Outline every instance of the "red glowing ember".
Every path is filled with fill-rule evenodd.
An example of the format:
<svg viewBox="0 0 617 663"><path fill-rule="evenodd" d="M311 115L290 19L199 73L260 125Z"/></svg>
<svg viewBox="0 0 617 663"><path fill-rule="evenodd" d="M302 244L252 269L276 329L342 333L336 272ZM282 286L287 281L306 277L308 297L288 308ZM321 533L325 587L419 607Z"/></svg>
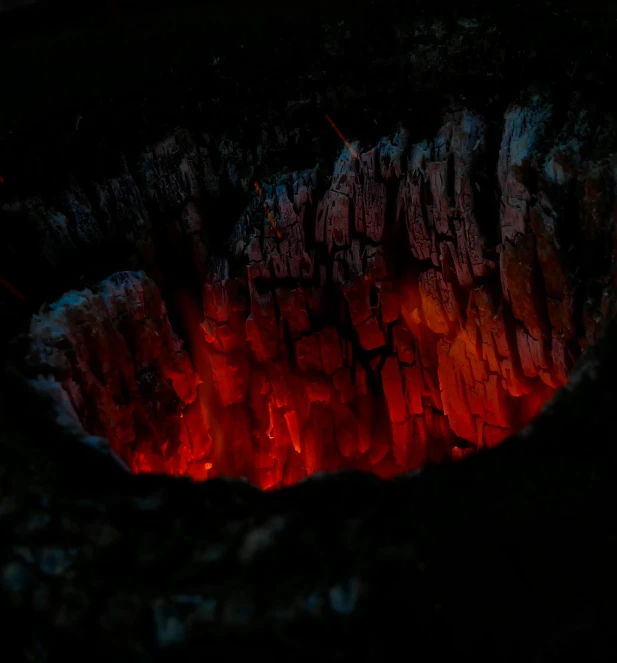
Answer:
<svg viewBox="0 0 617 663"><path fill-rule="evenodd" d="M95 292L74 293L34 317L30 337L36 340L32 356L37 365L67 366L61 385L71 406L90 433L107 438L118 455L135 473L163 473L203 480L219 476L244 477L264 490L289 485L317 472L359 468L387 478L435 462L459 458L476 449L494 446L529 422L554 391L550 375L530 379L508 355L512 347L502 310L483 285L470 292L465 327L448 320L427 296L429 284L416 277L387 280L380 271L372 268L326 292L314 286L288 282L268 291L260 281L264 273L250 264L245 274L230 276L226 261L216 262L205 284L202 305L180 288L172 296L188 342L185 350L172 328L157 286L141 273L124 273L102 283Z"/></svg>
<svg viewBox="0 0 617 663"><path fill-rule="evenodd" d="M219 476L244 477L265 490L290 485L316 472L353 468L388 477L494 446L526 425L557 389L565 383L578 349L571 286L559 260L540 206L532 209L531 228L512 239L512 220L521 217L505 193L495 224L504 230L499 244L483 236L475 210L472 178L477 140L468 140L469 118L465 115L447 125L452 158L429 159L436 150L427 150L421 165L405 173L401 146L368 150L359 162L350 147L340 156L326 188L307 170L279 176L267 205L258 182L254 185L267 213L257 220L247 212L220 257L211 256L199 302L181 290L171 295L187 344L187 353L171 326L160 291L143 273L122 273L104 282L94 294L67 297L65 304L42 311L30 337L42 339L37 358L56 376L58 366L67 366L63 387L86 431L105 437L135 472L163 472L201 480ZM506 155L501 167L517 193L522 185ZM58 330L66 330L64 341L58 342Z"/></svg>
<svg viewBox="0 0 617 663"><path fill-rule="evenodd" d="M335 124L327 113L325 116L328 122L343 142L348 150L353 155L355 159L359 159L359 156L348 141Z"/></svg>
<svg viewBox="0 0 617 663"><path fill-rule="evenodd" d="M381 283L380 317L391 320L394 354L382 358L370 353L385 338L379 338L378 325L371 329L370 289L376 285L375 275L361 277L339 290L340 304L346 302L359 333L358 343L340 326L324 323L318 331L310 331L306 309L318 313L323 302L310 302L311 291L298 287L277 293L282 320L277 322L271 302L257 291L255 273L249 273L248 281L211 276L204 291L204 312L182 291L175 296L188 333L191 356L202 383L197 388L197 398L181 415L179 443L162 467L160 454L141 453L128 458L134 472L164 471L171 474L187 474L198 480L220 476L244 477L264 489L290 485L318 471L333 471L346 468L370 471L386 478L435 462L459 458L476 449L494 446L529 422L555 390L538 380L530 380L513 371L508 378L491 371L491 357L478 355L476 339L465 329L447 328L442 335L431 331L444 322L423 303L418 287L406 282ZM293 340L293 358L286 352L282 321L287 321ZM482 329L482 335L498 334L502 319L492 311L493 329Z"/></svg>

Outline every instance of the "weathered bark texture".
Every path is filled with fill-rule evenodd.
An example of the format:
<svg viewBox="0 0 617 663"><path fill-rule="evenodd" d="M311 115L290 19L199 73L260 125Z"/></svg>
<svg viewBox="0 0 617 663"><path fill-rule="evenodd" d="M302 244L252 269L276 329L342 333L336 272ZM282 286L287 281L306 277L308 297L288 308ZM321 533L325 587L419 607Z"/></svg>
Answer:
<svg viewBox="0 0 617 663"><path fill-rule="evenodd" d="M33 318L30 329L32 344L26 362L37 375L29 382L34 388L54 395L59 419L85 441L105 447L107 443L119 458L130 467L138 467L142 456L159 461L152 464L151 471L185 474L194 457L186 451L192 440L188 420L184 420L183 410L196 400L196 389L199 382L191 363L168 319L166 308L156 284L143 273L117 273L91 291L70 292L50 306L46 306ZM194 440L205 438L201 429L193 433Z"/></svg>
<svg viewBox="0 0 617 663"><path fill-rule="evenodd" d="M72 393L73 405L88 432L112 439L112 446L133 470L189 474L195 477L244 476L264 489L291 484L317 471L351 467L389 476L495 445L528 423L566 378L582 347L595 340L599 323L609 310L614 256L612 234L615 194L615 164L609 159L583 161L579 153L590 134L584 116L570 117L555 131L552 104L536 96L525 106L511 106L503 121L499 146L491 144L484 121L466 110L450 113L435 139L412 145L405 129L363 153L357 159L345 149L325 182L314 169L280 176L260 185L263 201L257 194L232 233L226 253L206 259L200 232L203 226L198 204L202 190L217 187L207 154L182 131L146 151L139 160L140 184L95 186L102 195L81 226L93 239L104 210L116 210L115 222L126 228L126 215L141 209L142 240L130 235L136 246L152 245L145 207L168 219L179 209L179 224L167 224L168 240L184 236L190 248L184 257L194 278L204 280L202 310L173 293L203 386L200 398L180 422L178 408L155 434L140 422L141 404L133 411L132 395L121 408L117 397L98 402L98 420L80 404L84 397ZM128 324L126 335L138 335L146 361L167 361L156 327L136 313L137 331ZM80 316L89 299L77 296L54 305L66 321ZM139 376L144 369L142 357L126 354L122 371ZM48 342L37 322L30 330L35 344ZM153 395L160 423L171 409ZM181 393L174 387L181 404L195 402L195 390ZM95 347L91 362L108 364ZM146 280L147 291L159 301L153 282ZM141 301L124 297L129 322L131 302ZM194 386L189 363L184 364L188 381ZM73 350L84 342L73 334ZM590 261L586 246L596 251Z"/></svg>
<svg viewBox="0 0 617 663"><path fill-rule="evenodd" d="M224 2L222 22L212 3L150 15L121 10L113 29L101 14L87 23L67 14L25 35L6 19L0 26L3 98L0 111L0 276L26 295L26 301L0 289L0 341L30 327L27 379L5 380L0 391L0 600L2 661L66 662L77 654L88 661L318 660L394 660L403 654L420 661L616 661L616 467L617 329L601 330L614 314L617 123L613 114L615 5L605 2L485 3L458 3L452 12L433 2L342 2L301 11L288 2L273 21L260 4L241 12ZM320 474L316 471L355 466L385 476L461 455L461 463L433 463L389 481L367 473ZM362 157L354 161L324 118L333 118ZM275 222L274 230L253 187L257 177ZM128 469L189 476L134 476ZM251 483L214 477L221 474L244 475Z"/></svg>

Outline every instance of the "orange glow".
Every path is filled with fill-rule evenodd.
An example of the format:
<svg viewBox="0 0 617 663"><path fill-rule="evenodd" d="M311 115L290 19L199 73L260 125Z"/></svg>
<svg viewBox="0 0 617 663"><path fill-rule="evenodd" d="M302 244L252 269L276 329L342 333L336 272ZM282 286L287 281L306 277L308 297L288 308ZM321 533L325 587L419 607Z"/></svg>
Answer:
<svg viewBox="0 0 617 663"><path fill-rule="evenodd" d="M359 156L350 144L342 133L335 124L327 113L325 116L328 122L337 134L341 140L342 140L346 147L355 158L359 160Z"/></svg>
<svg viewBox="0 0 617 663"><path fill-rule="evenodd" d="M199 379L197 390L197 399L177 416L177 439L175 443L176 448L172 454L168 453L169 440L160 451L153 449L151 443L140 444L137 452L126 454L119 453L135 473L163 473L176 476L188 476L197 481L209 479L221 474L227 474L222 451L223 432L218 424L218 418L211 416L215 406L214 401L213 384L208 345L203 339L203 331L200 326L202 318L199 306L185 290L179 287L173 295L187 335L188 348Z"/></svg>
<svg viewBox="0 0 617 663"><path fill-rule="evenodd" d="M203 480L219 476L242 477L265 490L292 484L316 472L349 469L367 470L385 478L417 469L429 461L458 460L482 447L493 447L526 425L555 391L539 378L526 378L515 365L500 337L500 312L488 308L490 327L476 328L449 323L444 312L432 306L416 283L390 282L389 296L397 304L399 313L392 332L394 347L383 359L359 360L351 345L342 338L336 326L324 326L320 331L297 337L295 362L276 350L275 321L257 307L261 300L255 298L250 316L245 292L238 294L242 279L207 283L204 298L206 312L184 291L179 290L175 295L193 362L202 383L197 387L197 399L179 415L179 444L163 465L155 454L135 453L129 464L137 472L164 472ZM470 294L469 321L475 300L480 301L484 293ZM202 322L207 315L218 315L220 326ZM374 371L373 386L369 386L368 371ZM365 288L366 276L355 285Z"/></svg>
<svg viewBox="0 0 617 663"><path fill-rule="evenodd" d="M255 181L254 184L256 190L259 196L262 201L267 217L272 227L276 233L278 238L281 239L283 238L283 233L277 224L272 215L265 201L260 187L257 181Z"/></svg>

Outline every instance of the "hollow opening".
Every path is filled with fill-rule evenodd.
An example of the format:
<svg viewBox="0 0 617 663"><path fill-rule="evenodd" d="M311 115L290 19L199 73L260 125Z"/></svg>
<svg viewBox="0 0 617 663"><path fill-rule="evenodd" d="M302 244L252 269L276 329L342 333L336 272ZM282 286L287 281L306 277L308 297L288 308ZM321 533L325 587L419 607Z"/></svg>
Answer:
<svg viewBox="0 0 617 663"><path fill-rule="evenodd" d="M293 90L282 92L278 77L257 83L252 69L243 80L243 103L229 103L227 117L220 98L239 99L236 65L226 64L224 51L208 53L208 99L180 73L181 64L164 67L180 109L171 110L156 96L164 122L142 125L143 135L129 137L129 116L137 116L147 104L133 100L112 131L113 145L100 135L107 104L97 113L88 108L71 137L74 178L49 177L44 193L12 188L3 200L2 219L9 231L0 255L11 282L28 291L39 285L33 259L13 247L27 244L50 276L41 286L46 304L31 320L27 370L33 387L49 391L84 434L103 438L134 473L159 472L202 480L220 476L244 477L266 490L289 485L317 472L354 468L389 477L495 446L529 423L566 377L599 311L577 311L583 285L600 307L608 262L595 262L578 274L556 226L582 223L572 207L585 190L584 218L595 238L608 237L606 220L614 200L609 169L566 183L571 207L558 204L562 183L544 183L540 166L521 153L558 140L549 98L511 107L496 98L469 110L420 80L421 60L402 60L391 112L383 112L388 59L380 60L375 92L361 95L367 77L346 66L353 84L343 88L334 69L312 61L312 35L303 48L277 51L277 61L298 50L309 73L295 78ZM247 30L243 64L263 43ZM364 50L354 40L338 57L346 60ZM417 86L418 110L408 109L410 81ZM80 160L100 148L88 169L79 170ZM468 93L474 97L485 93L484 83ZM327 112L337 124L336 132L324 119ZM392 40L379 36L384 52ZM521 174L536 167L530 182ZM452 74L452 90L463 84ZM19 179L8 172L7 187Z"/></svg>
<svg viewBox="0 0 617 663"><path fill-rule="evenodd" d="M29 365L34 375L62 364L64 370L54 375L66 399L62 406L83 424L84 433L108 439L115 454L135 473L163 473L203 480L219 476L242 477L266 490L287 486L318 472L356 469L390 477L433 463L454 461L485 447L493 447L528 424L564 379L541 353L545 348L502 295L504 275L490 263L471 265L470 245L450 234L453 223L473 224L473 219L445 220L447 229L439 237L435 216L442 207L452 211L458 204L455 193L465 183L466 171L456 172L452 154L442 164L447 173L442 189L434 188L419 210L405 209L397 220L391 206L401 207L405 197L427 189L421 183L387 187L397 195L386 196L386 183L377 169L360 177L356 163L338 161L330 188L303 173L275 176L261 185L263 199L255 198L215 255L206 253L205 206L188 195L179 212L165 216L149 205L145 208L152 230L155 270L119 272L43 307L31 322ZM438 263L424 257L414 223L424 223L443 255ZM351 215L345 190L356 188L356 216ZM386 238L394 236L401 238L397 248ZM162 177L153 186L166 186ZM403 242L400 229L409 229Z"/></svg>

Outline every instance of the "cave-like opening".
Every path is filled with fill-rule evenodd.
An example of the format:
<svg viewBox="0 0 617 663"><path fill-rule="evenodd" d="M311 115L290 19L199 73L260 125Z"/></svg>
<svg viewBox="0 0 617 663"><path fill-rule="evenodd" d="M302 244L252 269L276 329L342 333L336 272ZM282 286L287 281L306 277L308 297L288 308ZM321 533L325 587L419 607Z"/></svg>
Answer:
<svg viewBox="0 0 617 663"><path fill-rule="evenodd" d="M203 184L209 162L187 132L166 139L138 161L142 171L111 188L114 212L136 217L156 269L152 277L143 271L119 272L83 291L70 293L35 316L31 328L30 370L51 377L67 408L86 433L108 439L114 452L135 473L164 473L202 480L219 476L242 477L266 490L290 485L317 472L356 469L390 477L496 445L528 424L567 376L568 364L556 365L557 351L569 352L571 347L546 342L548 314L545 293L533 287L543 266L533 250L520 232L495 245L495 237L508 236L512 202L506 197L489 236L482 231L493 190L471 190L486 167L482 120L465 112L451 114L433 141L410 146L401 133L358 155L344 149L327 179L310 170L277 175L262 181L228 237L208 252L206 226L213 210L203 203ZM498 170L506 170L504 187L519 185L519 171L510 165L515 143L499 156ZM523 256L500 266L493 257L508 252ZM170 212L180 195L185 199L179 212ZM32 383L49 390L39 376Z"/></svg>

